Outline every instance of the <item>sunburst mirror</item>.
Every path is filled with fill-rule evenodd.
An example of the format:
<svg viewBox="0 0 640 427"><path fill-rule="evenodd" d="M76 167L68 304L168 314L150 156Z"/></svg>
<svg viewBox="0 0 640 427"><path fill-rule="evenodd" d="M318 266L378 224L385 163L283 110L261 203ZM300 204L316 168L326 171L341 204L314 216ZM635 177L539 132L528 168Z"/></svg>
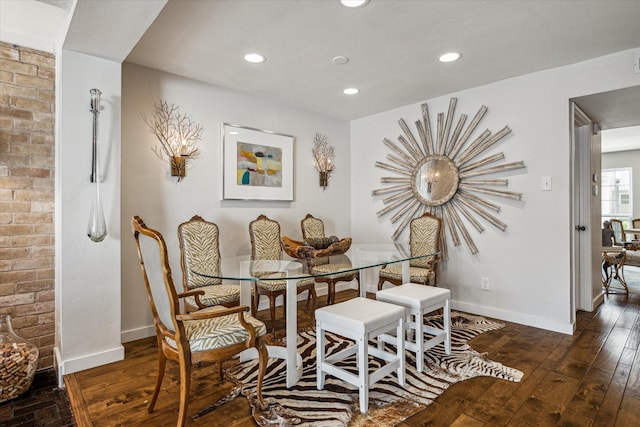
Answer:
<svg viewBox="0 0 640 427"><path fill-rule="evenodd" d="M396 241L412 219L428 212L440 218L445 226L441 237L441 257L448 260L446 241L448 235L455 246L460 246L461 237L474 255L478 250L461 217L464 217L479 233L485 230L478 218L483 219L504 232L507 226L490 212L500 212L500 206L475 193L520 200L523 194L499 188L508 186L508 180L503 178L478 178L485 176L526 167L523 161L504 163L504 153L485 155L486 151L512 131L506 126L494 134L488 129L472 138L488 108L483 105L465 129L467 115L461 114L451 135L457 98L451 98L447 114L441 113L437 114L437 126L434 138L432 131L427 103L421 105L422 119L415 122L420 144L402 118L398 122L403 133L397 137L399 145L385 137L383 141L390 151L385 158L390 162L375 162L377 167L395 173L380 179L384 187L373 191L373 196L385 195L383 202L385 207L376 213L380 217L391 214L390 221L397 226L392 238Z"/></svg>

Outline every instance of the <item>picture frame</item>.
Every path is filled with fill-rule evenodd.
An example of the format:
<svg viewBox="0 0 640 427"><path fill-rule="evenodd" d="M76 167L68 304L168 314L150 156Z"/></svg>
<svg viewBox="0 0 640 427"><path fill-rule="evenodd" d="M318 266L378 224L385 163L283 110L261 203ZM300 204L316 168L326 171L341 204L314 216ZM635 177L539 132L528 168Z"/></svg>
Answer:
<svg viewBox="0 0 640 427"><path fill-rule="evenodd" d="M257 200L280 201L293 201L294 187L294 147L295 137L290 135L238 125L226 123L222 123L222 146L223 200Z"/></svg>

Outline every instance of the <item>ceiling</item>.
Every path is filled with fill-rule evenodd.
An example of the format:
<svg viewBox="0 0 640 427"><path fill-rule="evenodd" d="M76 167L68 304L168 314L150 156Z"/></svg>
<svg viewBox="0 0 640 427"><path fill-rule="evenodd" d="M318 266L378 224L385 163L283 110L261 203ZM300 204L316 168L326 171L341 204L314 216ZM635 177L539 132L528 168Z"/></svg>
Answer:
<svg viewBox="0 0 640 427"><path fill-rule="evenodd" d="M364 7L353 9L343 7L338 0L248 0L244 1L214 0L202 1L170 0L128 56L127 61L253 95L272 99L339 119L350 120L516 76L573 63L640 46L640 1L438 1L372 0ZM463 53L459 61L447 64L438 62L439 55L451 50ZM268 58L263 64L249 64L243 60L243 54L257 51ZM359 87L360 94L346 97L341 90L351 86ZM332 57L346 55L350 61L344 65L333 64Z"/></svg>

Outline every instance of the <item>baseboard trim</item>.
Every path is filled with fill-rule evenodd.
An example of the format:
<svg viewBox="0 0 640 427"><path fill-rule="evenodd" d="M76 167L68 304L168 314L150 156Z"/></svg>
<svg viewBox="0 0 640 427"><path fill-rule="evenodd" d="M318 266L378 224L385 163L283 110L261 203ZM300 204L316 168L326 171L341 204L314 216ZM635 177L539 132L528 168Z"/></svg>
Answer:
<svg viewBox="0 0 640 427"><path fill-rule="evenodd" d="M142 327L121 332L121 342L124 343L135 341L141 339L147 338L156 335L155 328L152 324L148 326Z"/></svg>
<svg viewBox="0 0 640 427"><path fill-rule="evenodd" d="M575 324L571 323L565 323L553 321L542 317L504 310L452 300L451 303L452 309L458 310L469 313L490 317L496 319L525 325L570 335L574 334L575 328Z"/></svg>
<svg viewBox="0 0 640 427"><path fill-rule="evenodd" d="M72 359L62 361L60 374L66 375L99 366L123 360L124 358L124 348L121 344L115 347L101 352L95 353Z"/></svg>

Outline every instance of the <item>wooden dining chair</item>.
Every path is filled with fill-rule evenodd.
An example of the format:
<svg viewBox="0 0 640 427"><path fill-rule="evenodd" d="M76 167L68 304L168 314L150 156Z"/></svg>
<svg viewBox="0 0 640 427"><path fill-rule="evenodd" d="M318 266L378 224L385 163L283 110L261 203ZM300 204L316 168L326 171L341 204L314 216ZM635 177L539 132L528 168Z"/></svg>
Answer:
<svg viewBox="0 0 640 427"><path fill-rule="evenodd" d="M280 229L279 223L262 214L249 223L249 230L251 245L251 259L268 261L277 260L281 260L282 256ZM272 333L275 337L275 321L276 299L279 295L286 299L286 280L279 280L261 280L254 282L254 289L253 310L254 316L257 311L261 295L267 296L269 300L269 306L272 330ZM312 301L311 313L312 315L316 305L316 297L315 284L313 279L303 279L296 282L297 290L297 294L308 291L307 310L310 298ZM280 275L278 272L254 272L254 274L261 274L265 279ZM283 308L286 305L283 300Z"/></svg>
<svg viewBox="0 0 640 427"><path fill-rule="evenodd" d="M185 426L189 397L192 365L201 362L219 362L250 348L256 348L259 359L258 378L256 396L258 403L261 407L265 407L262 395L262 383L268 360L268 355L264 338L267 331L264 323L245 313L249 311L249 307L243 306L228 308L217 306L187 314L180 311L180 299L204 293L199 289L177 294L173 281L165 242L161 233L146 226L141 217L133 216L132 227L143 279L155 325L157 341L159 369L155 389L148 407L148 412L152 413L160 392L167 359L177 361L179 365L179 374L180 388L177 427ZM234 392L219 402L224 403L239 393L239 387ZM216 403L209 408L219 405Z"/></svg>
<svg viewBox="0 0 640 427"><path fill-rule="evenodd" d="M412 257L423 255L432 254L439 252L441 225L442 223L440 219L426 212L425 214L419 217L412 219L410 223L410 253ZM436 271L437 263L439 260L439 255L432 255L414 259L410 261L410 282L415 283L436 286ZM382 267L379 273L378 290L381 290L384 283L387 282L397 286L403 284L401 263L394 263Z"/></svg>
<svg viewBox="0 0 640 427"><path fill-rule="evenodd" d="M612 228L614 232L614 237L613 246L623 246L626 241L626 236L622 220L616 219L611 219L610 222Z"/></svg>
<svg viewBox="0 0 640 427"><path fill-rule="evenodd" d="M340 282L351 282L357 279L358 291L358 296L360 292L360 279L358 271L351 271L343 272L352 268L351 260L346 255L336 255L328 257L306 258L308 270L313 274L324 274L315 278L315 283L326 283L328 288L327 305L335 303L335 292L336 284ZM311 238L325 238L324 224L321 220L308 213L301 222L301 227L303 240Z"/></svg>
<svg viewBox="0 0 640 427"><path fill-rule="evenodd" d="M230 307L239 305L240 297L240 286L235 284L224 284L221 279L214 277L221 273L220 268L221 260L219 246L219 230L217 224L205 220L196 214L190 220L180 224L178 228L178 235L183 284L184 292L196 289L203 291L202 295L186 298L190 311L218 305Z"/></svg>

